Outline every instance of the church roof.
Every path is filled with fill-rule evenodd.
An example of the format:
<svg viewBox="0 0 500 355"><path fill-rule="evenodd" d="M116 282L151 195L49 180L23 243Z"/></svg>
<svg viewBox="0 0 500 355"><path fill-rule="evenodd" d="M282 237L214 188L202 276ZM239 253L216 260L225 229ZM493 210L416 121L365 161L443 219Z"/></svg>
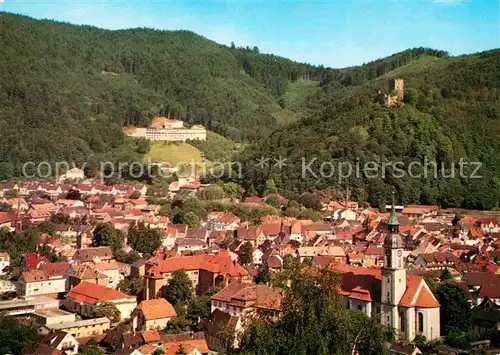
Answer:
<svg viewBox="0 0 500 355"><path fill-rule="evenodd" d="M405 292L400 300L399 305L405 307L430 308L435 308L440 306L438 302L430 290L421 276L415 275L407 275L407 287Z"/></svg>
<svg viewBox="0 0 500 355"><path fill-rule="evenodd" d="M331 270L343 274L342 283L340 287L339 293L344 296L354 299L370 302L381 302L381 290L382 274L381 269L361 267L349 265L333 265ZM419 275L407 274L406 289L398 305L404 307L431 308L435 308L440 306L438 302L426 284L423 278Z"/></svg>

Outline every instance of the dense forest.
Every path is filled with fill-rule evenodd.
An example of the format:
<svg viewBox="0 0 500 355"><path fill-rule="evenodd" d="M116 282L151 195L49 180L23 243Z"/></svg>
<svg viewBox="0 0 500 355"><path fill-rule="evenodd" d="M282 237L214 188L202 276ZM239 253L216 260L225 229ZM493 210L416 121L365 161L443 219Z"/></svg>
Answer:
<svg viewBox="0 0 500 355"><path fill-rule="evenodd" d="M87 26L77 26L51 21L41 21L12 14L0 13L0 37L2 41L0 61L0 130L2 137L0 144L0 179L19 172L20 162L31 161L58 160L82 162L93 156L97 160L137 159L134 142L127 142L122 132L122 125L147 125L156 114L169 115L190 124L199 123L224 136L237 141L254 140L272 132L280 123L281 118L295 114L278 101L285 92L289 82L304 79L321 81L325 69L297 63L277 56L259 54L258 48L229 48L187 31L161 31L146 29L109 31Z"/></svg>
<svg viewBox="0 0 500 355"><path fill-rule="evenodd" d="M490 209L499 206L500 183L500 51L496 50L467 56L449 57L444 52L426 53L404 65L377 76L372 68L394 68L394 57L358 68L344 76L341 83L334 81L326 84L307 100L307 117L275 132L269 138L249 147L240 158L247 163L244 182L260 190L271 178L282 193L295 194L306 191L336 188L342 191L350 188L352 198L379 206L388 202L392 189L396 187L400 203L438 204L445 206ZM353 173L349 179L339 176L339 163L359 163L362 168L368 162L384 163L399 162L406 168L413 162L427 163L428 172L426 177L422 168L413 171L413 176L396 174L395 168L387 167L385 175L370 172L370 176ZM386 90L391 77L403 78L405 85L404 101L392 107L386 107L377 100L377 90ZM274 166L266 169L256 169L254 162L261 156L272 158L287 157L287 165L281 169ZM475 164L464 164L460 175L460 162L482 162L481 168L474 174ZM332 172L331 165L325 165L323 177L318 176L323 162L332 162L337 171ZM366 75L357 86L351 78L361 78L362 73L374 75L375 79L371 80ZM307 164L314 158L318 159L311 165ZM301 163L304 156L306 164Z"/></svg>

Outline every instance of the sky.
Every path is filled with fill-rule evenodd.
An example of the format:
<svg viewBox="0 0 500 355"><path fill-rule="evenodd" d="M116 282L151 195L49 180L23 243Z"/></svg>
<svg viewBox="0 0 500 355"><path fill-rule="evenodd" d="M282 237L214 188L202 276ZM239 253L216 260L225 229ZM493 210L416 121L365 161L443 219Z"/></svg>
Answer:
<svg viewBox="0 0 500 355"><path fill-rule="evenodd" d="M185 29L195 32L219 43L230 45L232 41L238 46L257 46L261 52L277 54L297 61L337 68L362 64L409 48L422 46L446 50L455 55L476 52L500 47L500 0L359 0L286 0L176 0L76 0L0 0L0 11L24 14L36 18L45 18L77 24L86 24L108 29L120 29L142 27L169 30Z"/></svg>

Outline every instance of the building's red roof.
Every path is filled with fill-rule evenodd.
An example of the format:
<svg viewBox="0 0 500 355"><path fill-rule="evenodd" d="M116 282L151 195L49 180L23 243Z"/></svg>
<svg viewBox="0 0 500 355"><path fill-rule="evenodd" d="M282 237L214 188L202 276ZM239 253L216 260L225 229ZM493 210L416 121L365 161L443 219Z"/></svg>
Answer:
<svg viewBox="0 0 500 355"><path fill-rule="evenodd" d="M45 257L43 257L36 253L28 253L23 255L24 263L26 269L35 269L42 263L49 263L49 260Z"/></svg>
<svg viewBox="0 0 500 355"><path fill-rule="evenodd" d="M67 297L75 300L76 302L81 303L96 304L103 301L109 301L121 299L135 299L135 296L130 296L124 293L114 289L100 285L83 281L76 286L68 292Z"/></svg>
<svg viewBox="0 0 500 355"><path fill-rule="evenodd" d="M141 310L146 320L170 318L176 317L176 312L174 308L168 301L163 298L158 298L160 299L145 300L140 303L135 309Z"/></svg>
<svg viewBox="0 0 500 355"><path fill-rule="evenodd" d="M161 274L183 269L186 270L206 270L215 273L228 275L232 277L245 276L249 276L247 270L242 266L237 263L232 261L230 257L222 254L213 255L205 254L193 256L181 257L175 257L160 261L149 269L145 276L154 278L158 277L162 277Z"/></svg>

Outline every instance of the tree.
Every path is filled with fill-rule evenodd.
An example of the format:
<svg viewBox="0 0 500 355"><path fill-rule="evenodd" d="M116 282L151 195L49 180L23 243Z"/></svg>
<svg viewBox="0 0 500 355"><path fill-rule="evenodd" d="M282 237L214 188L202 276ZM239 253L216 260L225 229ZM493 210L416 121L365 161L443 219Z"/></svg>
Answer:
<svg viewBox="0 0 500 355"><path fill-rule="evenodd" d="M184 224L191 228L199 228L201 225L200 219L196 214L192 212L189 212L185 214L183 220Z"/></svg>
<svg viewBox="0 0 500 355"><path fill-rule="evenodd" d="M125 278L118 283L117 288L121 291L127 294L137 296L142 292L143 286L144 284L143 279L139 278L129 279Z"/></svg>
<svg viewBox="0 0 500 355"><path fill-rule="evenodd" d="M168 283L164 288L163 297L173 305L176 305L180 303L185 304L191 300L193 295L193 286L191 281L188 275L183 269L177 270L172 273L172 277Z"/></svg>
<svg viewBox="0 0 500 355"><path fill-rule="evenodd" d="M457 225L460 221L462 219L462 215L460 213L456 213L454 216L453 221L452 219L452 224L453 226L457 226Z"/></svg>
<svg viewBox="0 0 500 355"><path fill-rule="evenodd" d="M273 179L268 179L266 182L263 193L264 196L268 194L274 194L278 193L278 191L275 183Z"/></svg>
<svg viewBox="0 0 500 355"><path fill-rule="evenodd" d="M75 189L72 189L68 191L66 195L66 199L73 200L81 200L82 195L81 195L80 191Z"/></svg>
<svg viewBox="0 0 500 355"><path fill-rule="evenodd" d="M457 332L466 331L470 328L471 322L470 308L468 304L466 295L461 285L451 282L446 282L439 284L436 293L436 297L440 304L440 309L441 331L444 335L446 335L451 332Z"/></svg>
<svg viewBox="0 0 500 355"><path fill-rule="evenodd" d="M118 309L114 303L108 302L104 302L94 308L94 310L93 314L94 318L106 317L108 318L113 322L119 322L121 318L121 313Z"/></svg>
<svg viewBox="0 0 500 355"><path fill-rule="evenodd" d="M208 187L204 188L197 192L197 196L202 200L208 201L209 200L219 200L223 199L224 195L224 189L217 185L213 185Z"/></svg>
<svg viewBox="0 0 500 355"><path fill-rule="evenodd" d="M131 199L139 199L141 196L141 192L139 190L135 190L130 196Z"/></svg>
<svg viewBox="0 0 500 355"><path fill-rule="evenodd" d="M20 354L25 349L37 343L40 338L38 334L36 324L30 322L26 322L9 317L2 316L0 319L0 354Z"/></svg>
<svg viewBox="0 0 500 355"><path fill-rule="evenodd" d="M341 276L325 268L311 273L297 272L291 275L289 287L285 288L280 317L276 319L266 316L267 313L257 312L255 316L248 320L249 324L243 333L240 346L242 353L277 354L290 353L291 348L295 354L361 354L372 355L387 354L384 335L384 329L377 318L372 318L359 311L346 310L342 305L341 299L337 292L341 280Z"/></svg>
<svg viewBox="0 0 500 355"><path fill-rule="evenodd" d="M265 203L277 209L280 209L281 205L281 202L279 198L277 197L270 197L265 200Z"/></svg>
<svg viewBox="0 0 500 355"><path fill-rule="evenodd" d="M442 272L441 274L440 281L443 282L449 281L453 279L453 277L450 272L446 267Z"/></svg>
<svg viewBox="0 0 500 355"><path fill-rule="evenodd" d="M257 283L263 284L267 284L270 280L269 267L267 261L264 261L262 265L260 267L257 275L255 281Z"/></svg>
<svg viewBox="0 0 500 355"><path fill-rule="evenodd" d="M161 235L157 229L153 229L141 222L131 227L128 232L128 241L138 252L152 255L162 244L161 239Z"/></svg>
<svg viewBox="0 0 500 355"><path fill-rule="evenodd" d="M247 241L241 248L238 254L238 262L242 265L248 265L252 263L253 259L253 247L251 243Z"/></svg>
<svg viewBox="0 0 500 355"><path fill-rule="evenodd" d="M100 347L99 346L97 341L95 338L91 338L85 345L81 345L79 348L79 354L88 355L103 355L105 354L104 350Z"/></svg>
<svg viewBox="0 0 500 355"><path fill-rule="evenodd" d="M116 250L121 248L123 243L123 239L121 235L112 224L108 223L98 223L93 231L93 235L92 244L94 247L105 246L109 246L112 250Z"/></svg>
<svg viewBox="0 0 500 355"><path fill-rule="evenodd" d="M19 191L14 189L12 190L8 190L4 192L4 198L9 199L19 197Z"/></svg>

